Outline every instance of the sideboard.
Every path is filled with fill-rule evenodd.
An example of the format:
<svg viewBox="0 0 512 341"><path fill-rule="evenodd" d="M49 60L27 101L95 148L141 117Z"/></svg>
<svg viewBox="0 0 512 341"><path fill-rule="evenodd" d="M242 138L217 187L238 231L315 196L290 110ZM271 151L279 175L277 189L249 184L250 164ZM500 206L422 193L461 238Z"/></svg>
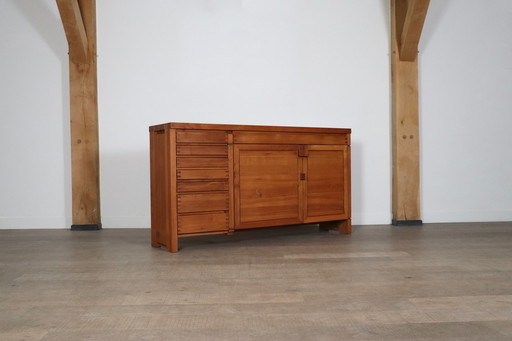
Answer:
<svg viewBox="0 0 512 341"><path fill-rule="evenodd" d="M149 127L150 135L151 201L151 243L153 247L164 247L170 252L178 252L178 240L182 237L212 234L232 234L235 230L263 227L309 223L319 223L321 229L334 229L347 234L351 234L351 192L350 129L301 127L290 127L181 123L167 123Z"/></svg>

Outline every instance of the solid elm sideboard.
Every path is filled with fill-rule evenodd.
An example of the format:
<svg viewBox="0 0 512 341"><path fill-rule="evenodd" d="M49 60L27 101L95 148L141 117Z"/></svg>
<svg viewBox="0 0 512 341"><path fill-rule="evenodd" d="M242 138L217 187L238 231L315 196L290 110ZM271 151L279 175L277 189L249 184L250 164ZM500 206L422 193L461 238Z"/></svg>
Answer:
<svg viewBox="0 0 512 341"><path fill-rule="evenodd" d="M213 234L231 234L237 230L252 228L309 223L319 223L321 229L334 229L347 234L351 234L351 222L350 129L234 125L183 123L169 123L150 127L151 205L151 243L153 247L164 247L170 252L177 252L179 237Z"/></svg>

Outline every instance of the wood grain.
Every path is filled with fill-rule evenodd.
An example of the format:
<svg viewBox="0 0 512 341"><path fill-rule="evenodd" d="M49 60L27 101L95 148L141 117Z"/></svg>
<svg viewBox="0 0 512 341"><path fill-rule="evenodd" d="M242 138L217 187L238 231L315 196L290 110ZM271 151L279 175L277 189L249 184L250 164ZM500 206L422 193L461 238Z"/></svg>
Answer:
<svg viewBox="0 0 512 341"><path fill-rule="evenodd" d="M227 131L211 130L177 130L177 143L205 143L209 144L222 143L227 143Z"/></svg>
<svg viewBox="0 0 512 341"><path fill-rule="evenodd" d="M97 99L97 75L96 52L96 5L94 0L79 0L78 3L84 26L87 34L88 50L87 63L81 63L70 57L69 66L70 88L70 113L72 168L72 220L73 226L96 226L101 229L100 195L99 162L98 104ZM70 49L75 45L70 44Z"/></svg>
<svg viewBox="0 0 512 341"><path fill-rule="evenodd" d="M229 191L229 185L228 181L224 180L181 180L177 182L177 193L192 192L217 191Z"/></svg>
<svg viewBox="0 0 512 341"><path fill-rule="evenodd" d="M177 157L177 168L223 168L228 169L228 157Z"/></svg>
<svg viewBox="0 0 512 341"><path fill-rule="evenodd" d="M170 171L170 161L169 157L170 139L168 131L163 130L152 134L150 136L151 188L151 213L152 239L151 243L153 247L166 246L168 245L170 226L170 212L169 208L171 204L169 201L171 199L169 194L170 186L168 175Z"/></svg>
<svg viewBox="0 0 512 341"><path fill-rule="evenodd" d="M167 178L167 182L153 181L169 187L167 191L167 201L156 208L154 212L161 212L161 208L167 211L153 221L163 221L170 216L166 229L170 241L163 244L172 252L177 252L178 231L180 237L221 232L231 234L237 229L243 229L314 222L338 221L336 229L350 234L350 143L349 129L296 128L293 132L289 128L279 131L277 127L268 127L263 131L261 126L239 126L196 124L178 124L170 123L150 127L151 141L164 141L156 136L165 132L169 137L169 150L155 147L164 159L169 158L170 170L163 170L157 155L152 149L151 167L161 168L151 172L151 176L162 176ZM219 229L219 216L227 216L227 229ZM234 130L219 130L229 127ZM152 246L161 245L153 241Z"/></svg>
<svg viewBox="0 0 512 341"><path fill-rule="evenodd" d="M56 0L66 36L69 48L69 58L73 63L82 64L87 63L89 56L88 45L89 45L85 27L79 5L77 0Z"/></svg>
<svg viewBox="0 0 512 341"><path fill-rule="evenodd" d="M178 233L181 234L200 233L207 232L218 231L226 233L229 227L229 215L225 211L221 212L215 212L198 214L178 215Z"/></svg>
<svg viewBox="0 0 512 341"><path fill-rule="evenodd" d="M177 169L177 179L181 180L202 179L228 179L229 175L227 169L201 168L203 169Z"/></svg>
<svg viewBox="0 0 512 341"><path fill-rule="evenodd" d="M346 182L345 173L345 161L347 157L347 146L335 146L330 148L325 146L306 146L306 174L307 178L306 187L306 192L305 215L306 219L314 217L325 216L332 216L337 215L339 219L346 219L350 217L350 212L348 204L346 201L347 196L347 192L350 188Z"/></svg>
<svg viewBox="0 0 512 341"><path fill-rule="evenodd" d="M418 85L418 61L416 57L413 61L400 61L397 33L400 29L400 18L406 16L406 10L403 6L397 7L404 0L392 0L391 14L392 22L392 55L391 59L392 67L392 157L392 209L393 221L421 221L420 200L420 176L419 123Z"/></svg>
<svg viewBox="0 0 512 341"><path fill-rule="evenodd" d="M201 130L219 130L236 132L234 131L251 131L274 132L290 132L313 133L345 134L350 134L352 129L342 128L309 127L276 126L241 125L223 124L193 123L171 122L152 126L151 125L150 130L172 129Z"/></svg>
<svg viewBox="0 0 512 341"><path fill-rule="evenodd" d="M224 211L229 209L229 196L227 192L206 192L202 193L188 193L178 194L177 199L178 213L201 212Z"/></svg>
<svg viewBox="0 0 512 341"><path fill-rule="evenodd" d="M209 156L213 155L226 156L228 155L228 145L177 145L177 155L202 155Z"/></svg>
<svg viewBox="0 0 512 341"><path fill-rule="evenodd" d="M400 7L399 11L405 14L397 17L398 18L404 21L399 25L401 30L396 32L399 45L399 56L401 61L413 61L416 59L418 52L418 46L420 39L430 0L397 0L395 6Z"/></svg>
<svg viewBox="0 0 512 341"><path fill-rule="evenodd" d="M296 223L301 221L299 211L302 206L300 202L300 194L302 187L300 180L301 167L298 156L299 148L295 146L253 145L235 145L236 161L238 165L235 175L235 185L238 189L238 205L235 209L236 223L235 228L242 228L249 223L273 220L291 220Z"/></svg>
<svg viewBox="0 0 512 341"><path fill-rule="evenodd" d="M178 238L177 227L178 223L177 218L178 213L177 186L177 154L176 129L168 129L169 138L168 143L168 154L164 156L169 158L170 169L168 173L168 183L169 187L167 192L169 196L168 201L169 202L168 213L170 215L168 228L169 230L168 235L167 250L170 252L178 252Z"/></svg>
<svg viewBox="0 0 512 341"><path fill-rule="evenodd" d="M264 132L242 131L240 132L234 132L234 143L245 144L299 144L303 145L310 144L317 144L340 145L349 144L349 140L347 134L330 134L291 132Z"/></svg>
<svg viewBox="0 0 512 341"><path fill-rule="evenodd" d="M228 223L229 227L228 234L232 234L235 229L235 182L234 178L235 164L234 147L233 140L233 135L232 131L228 131L228 170L229 176L228 180L229 188L229 219Z"/></svg>

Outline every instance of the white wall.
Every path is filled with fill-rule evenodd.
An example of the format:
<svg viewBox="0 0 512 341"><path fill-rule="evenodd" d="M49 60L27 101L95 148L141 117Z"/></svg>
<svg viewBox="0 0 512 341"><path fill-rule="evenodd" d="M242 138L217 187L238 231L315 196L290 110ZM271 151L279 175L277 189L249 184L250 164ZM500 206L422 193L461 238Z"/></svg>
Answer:
<svg viewBox="0 0 512 341"><path fill-rule="evenodd" d="M353 215L355 224L390 223L390 136L389 9L388 0L316 1L276 0L97 0L102 213L103 227L149 227L149 181L148 126L169 121L304 126L347 127L353 128ZM423 208L425 221L465 220L468 212L476 213L472 220L512 220L510 184L504 184L511 169L512 159L500 145L511 140L503 126L511 120L505 113L511 80L509 40L497 29L502 26L510 31L512 3L506 1L432 0L422 43L421 77ZM67 46L54 0L0 0L0 119L0 156L0 228L65 228L71 225L67 64ZM494 134L483 132L482 120ZM475 76L480 80L478 86L469 84ZM497 59L495 49L506 52ZM482 14L489 20L479 24ZM481 44L489 48L479 54ZM471 170L459 170L464 165ZM475 44L473 34L480 40Z"/></svg>
<svg viewBox="0 0 512 341"><path fill-rule="evenodd" d="M389 116L388 19L386 1L306 1L288 0L244 1L238 0L152 1L151 5L137 0L98 1L101 171L103 221L105 226L149 226L148 125L172 121L218 123L344 127L353 128L353 202L355 223L390 222Z"/></svg>
<svg viewBox="0 0 512 341"><path fill-rule="evenodd" d="M51 0L0 0L0 228L57 228L69 226L71 213L70 190L70 174L68 104L67 44L55 3Z"/></svg>
<svg viewBox="0 0 512 341"><path fill-rule="evenodd" d="M422 194L423 218L425 222L447 222L512 220L512 102L512 0L453 0L449 1L437 0L431 2L420 46L422 52L420 82L421 94L422 164Z"/></svg>

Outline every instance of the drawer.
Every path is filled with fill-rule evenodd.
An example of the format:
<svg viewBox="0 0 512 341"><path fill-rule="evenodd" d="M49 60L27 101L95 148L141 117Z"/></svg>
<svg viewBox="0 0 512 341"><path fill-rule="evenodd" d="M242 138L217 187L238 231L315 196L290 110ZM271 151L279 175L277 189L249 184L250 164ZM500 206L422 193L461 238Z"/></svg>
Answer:
<svg viewBox="0 0 512 341"><path fill-rule="evenodd" d="M177 148L177 155L203 155L208 156L212 155L227 156L228 154L228 145L179 145L175 148Z"/></svg>
<svg viewBox="0 0 512 341"><path fill-rule="evenodd" d="M229 197L227 192L211 192L209 193L200 193L182 194L178 194L177 207L178 205L178 213L204 212L213 211L223 211L229 209Z"/></svg>
<svg viewBox="0 0 512 341"><path fill-rule="evenodd" d="M222 157L177 157L177 168L228 168L228 158Z"/></svg>
<svg viewBox="0 0 512 341"><path fill-rule="evenodd" d="M213 213L202 214L178 215L178 233L181 234L196 233L200 233L222 231L227 231L229 227L229 218L228 213L224 212L211 212Z"/></svg>
<svg viewBox="0 0 512 341"><path fill-rule="evenodd" d="M220 180L221 181L206 181L188 180L183 181L178 181L177 186L177 193L190 192L196 192L217 191L227 191L229 187L228 182Z"/></svg>
<svg viewBox="0 0 512 341"><path fill-rule="evenodd" d="M350 144L349 134L321 133L302 133L280 132L259 132L236 131L233 133L234 143L265 144L298 144L309 145L307 144L320 145L324 144L333 145L346 145Z"/></svg>
<svg viewBox="0 0 512 341"><path fill-rule="evenodd" d="M217 169L212 168L208 169L177 169L177 180L212 179L228 179L228 169Z"/></svg>
<svg viewBox="0 0 512 341"><path fill-rule="evenodd" d="M177 143L228 143L227 131L207 130L177 130L176 137Z"/></svg>

